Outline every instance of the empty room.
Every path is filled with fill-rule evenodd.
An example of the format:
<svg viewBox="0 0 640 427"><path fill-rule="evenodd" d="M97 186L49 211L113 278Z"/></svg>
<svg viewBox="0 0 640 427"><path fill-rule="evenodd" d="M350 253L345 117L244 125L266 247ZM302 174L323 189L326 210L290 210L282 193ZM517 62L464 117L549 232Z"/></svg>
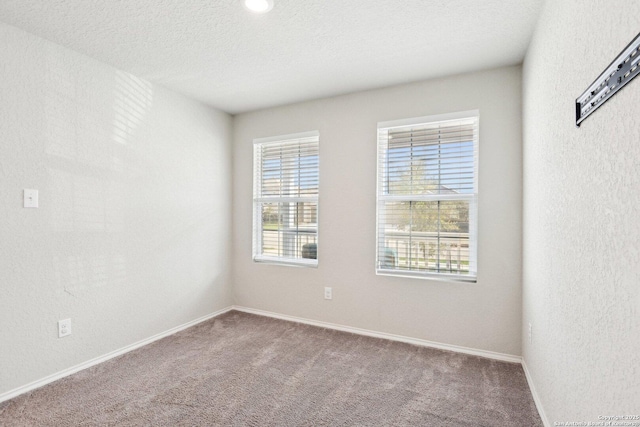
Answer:
<svg viewBox="0 0 640 427"><path fill-rule="evenodd" d="M0 9L0 426L640 426L640 78L640 2L613 3L602 0L185 0L1 0Z"/></svg>

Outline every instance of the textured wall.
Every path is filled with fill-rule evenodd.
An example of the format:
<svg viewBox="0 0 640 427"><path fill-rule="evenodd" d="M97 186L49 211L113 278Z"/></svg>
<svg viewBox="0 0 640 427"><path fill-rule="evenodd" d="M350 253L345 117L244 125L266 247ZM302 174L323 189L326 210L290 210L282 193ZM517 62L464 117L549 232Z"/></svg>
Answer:
<svg viewBox="0 0 640 427"><path fill-rule="evenodd" d="M619 9L605 0L556 0L547 3L525 61L524 74L524 166L523 328L531 321L533 328L533 343L524 338L524 356L550 422L571 421L597 421L599 415L639 414L640 410L640 224L638 217L640 210L640 79L632 82L585 121L579 129L575 127L574 101L637 34L640 2L624 2Z"/></svg>
<svg viewBox="0 0 640 427"><path fill-rule="evenodd" d="M232 303L228 271L230 204L230 117L147 82L9 26L0 25L0 265L0 393L106 353L207 314ZM22 209L22 188L34 188L40 190L40 209ZM57 319L73 318L72 336L57 339Z"/></svg>
<svg viewBox="0 0 640 427"><path fill-rule="evenodd" d="M510 67L314 101L239 115L234 118L234 288L236 304L291 315L474 348L520 355L521 340L521 67ZM478 283L456 283L375 275L376 155L376 122L467 110L480 109L479 244ZM254 138L286 134L316 129L320 131L319 267L314 269L252 263L252 142ZM333 286L333 301L323 300L323 286Z"/></svg>

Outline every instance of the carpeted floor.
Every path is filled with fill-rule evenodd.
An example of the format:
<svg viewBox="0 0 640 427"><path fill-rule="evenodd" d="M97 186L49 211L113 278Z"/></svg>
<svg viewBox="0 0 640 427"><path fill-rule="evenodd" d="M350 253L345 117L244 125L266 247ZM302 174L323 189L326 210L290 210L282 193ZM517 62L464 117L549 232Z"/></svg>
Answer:
<svg viewBox="0 0 640 427"><path fill-rule="evenodd" d="M0 404L0 425L6 426L280 426L542 426L520 365L330 330L233 311L121 356Z"/></svg>

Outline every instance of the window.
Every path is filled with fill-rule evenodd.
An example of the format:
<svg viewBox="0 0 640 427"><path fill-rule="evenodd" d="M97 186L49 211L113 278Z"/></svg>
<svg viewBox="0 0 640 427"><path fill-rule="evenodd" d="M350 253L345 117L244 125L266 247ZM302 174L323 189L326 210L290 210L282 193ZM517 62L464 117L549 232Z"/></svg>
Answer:
<svg viewBox="0 0 640 427"><path fill-rule="evenodd" d="M378 183L377 206L377 273L416 277L475 281L477 270L477 218L478 176L477 172L478 134L478 111L467 112L382 123L378 123Z"/></svg>
<svg viewBox="0 0 640 427"><path fill-rule="evenodd" d="M253 259L257 262L266 262L296 265L317 266L318 234L319 155L319 133L315 131L306 133L254 140L254 189L253 202L254 214L253 237Z"/></svg>

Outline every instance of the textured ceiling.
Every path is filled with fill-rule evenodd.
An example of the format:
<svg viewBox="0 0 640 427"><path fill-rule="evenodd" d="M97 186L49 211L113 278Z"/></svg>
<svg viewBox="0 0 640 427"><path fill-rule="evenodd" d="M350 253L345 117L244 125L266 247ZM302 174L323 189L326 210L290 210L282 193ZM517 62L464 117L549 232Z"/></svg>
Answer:
<svg viewBox="0 0 640 427"><path fill-rule="evenodd" d="M0 20L232 113L463 72L519 63L523 59L543 0L276 0L272 11L264 15L251 14L236 0L1 0L0 5Z"/></svg>

